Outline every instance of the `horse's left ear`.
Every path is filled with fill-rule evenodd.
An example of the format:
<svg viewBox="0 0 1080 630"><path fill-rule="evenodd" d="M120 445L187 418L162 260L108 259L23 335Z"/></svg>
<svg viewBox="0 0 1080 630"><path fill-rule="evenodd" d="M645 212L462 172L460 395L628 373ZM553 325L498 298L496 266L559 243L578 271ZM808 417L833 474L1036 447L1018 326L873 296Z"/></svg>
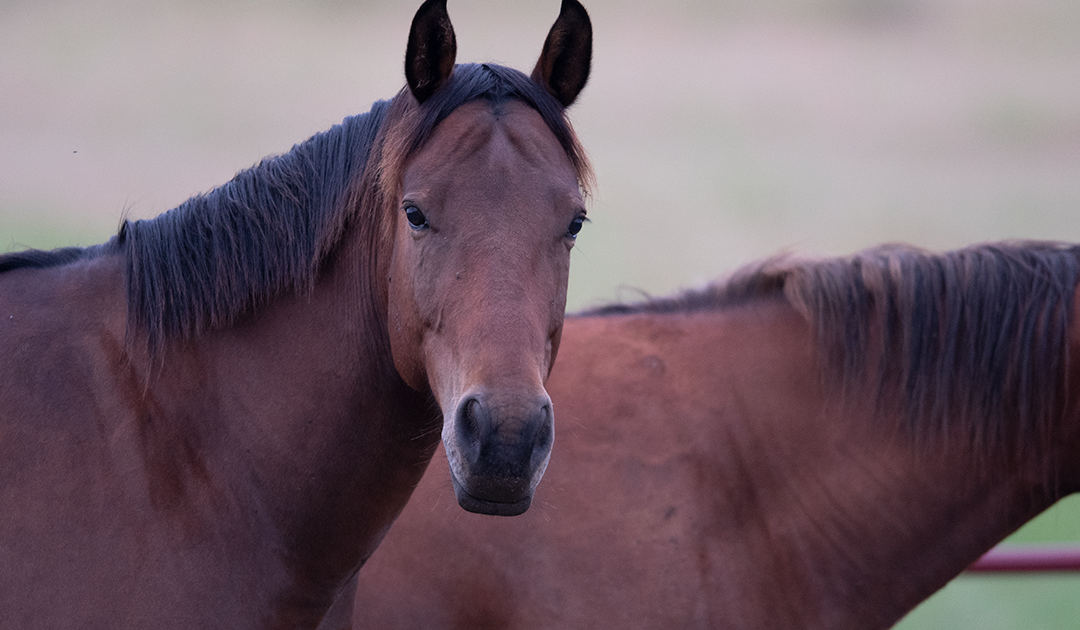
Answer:
<svg viewBox="0 0 1080 630"><path fill-rule="evenodd" d="M450 75L454 66L456 55L456 38L446 7L446 0L426 0L418 10L413 19L406 50L405 71L408 86L413 95L421 103L428 99L445 81Z"/></svg>
<svg viewBox="0 0 1080 630"><path fill-rule="evenodd" d="M592 47L592 33L591 22L585 9L577 0L563 0L560 14L548 34L540 57L530 77L542 86L566 107L571 105L585 85L590 71Z"/></svg>

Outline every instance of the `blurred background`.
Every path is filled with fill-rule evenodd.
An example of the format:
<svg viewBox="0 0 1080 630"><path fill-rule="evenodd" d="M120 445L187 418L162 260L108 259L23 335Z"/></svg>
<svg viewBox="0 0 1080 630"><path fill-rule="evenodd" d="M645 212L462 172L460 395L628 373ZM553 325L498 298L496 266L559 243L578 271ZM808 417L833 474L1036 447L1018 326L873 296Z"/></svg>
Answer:
<svg viewBox="0 0 1080 630"><path fill-rule="evenodd" d="M570 309L696 286L731 272L746 262L782 251L816 255L847 254L884 241L904 241L940 251L988 240L1038 238L1080 242L1080 3L1070 0L585 0L596 28L593 74L571 117L599 173L588 225L573 253ZM258 0L4 0L0 5L0 251L99 243L114 234L122 218L150 218L224 182L241 170L393 95L403 84L402 60L409 23L419 1ZM1073 629L1080 616L1080 577L982 577L961 577L909 616L900 628ZM461 61L497 61L529 72L558 9L558 1L450 0ZM1026 542L1080 539L1080 501L1068 499L1013 537Z"/></svg>

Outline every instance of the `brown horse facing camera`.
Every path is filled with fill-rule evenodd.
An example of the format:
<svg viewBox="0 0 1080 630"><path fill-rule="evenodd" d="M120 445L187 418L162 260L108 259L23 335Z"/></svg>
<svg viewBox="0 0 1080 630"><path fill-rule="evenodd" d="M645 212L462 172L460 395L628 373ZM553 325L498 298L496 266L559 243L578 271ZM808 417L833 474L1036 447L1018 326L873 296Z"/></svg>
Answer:
<svg viewBox="0 0 1080 630"><path fill-rule="evenodd" d="M152 220L127 223L111 241L91 248L14 253L0 258L0 628L313 628L374 549L422 476L442 432L458 502L469 511L510 515L525 512L548 461L553 436L552 406L543 386L559 347L571 248L584 219L582 192L590 177L584 153L563 114L588 79L592 30L583 7L566 0L531 77L496 65L454 65L455 40L443 0L428 0L414 18L405 58L407 90L327 131Z"/></svg>
<svg viewBox="0 0 1080 630"><path fill-rule="evenodd" d="M898 247L871 250L847 259L802 263L773 260L703 292L567 318L561 357L547 385L561 420L559 444L533 510L521 519L491 519L456 512L448 507L446 474L431 470L385 540L359 576L353 627L381 629L643 629L664 628L783 629L887 628L1005 536L1080 485L1079 328L1074 297L1080 248L1041 244L979 246L940 256Z"/></svg>

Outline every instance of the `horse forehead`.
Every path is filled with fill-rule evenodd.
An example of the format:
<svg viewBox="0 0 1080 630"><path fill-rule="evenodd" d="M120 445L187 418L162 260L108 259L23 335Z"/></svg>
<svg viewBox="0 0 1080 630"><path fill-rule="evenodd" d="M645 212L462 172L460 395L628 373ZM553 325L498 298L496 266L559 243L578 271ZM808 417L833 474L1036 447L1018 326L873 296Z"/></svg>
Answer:
<svg viewBox="0 0 1080 630"><path fill-rule="evenodd" d="M571 163L557 138L536 110L521 101L511 100L495 104L484 101L475 101L460 106L436 127L429 142L410 166L425 176L454 182L473 173L482 172L498 176L492 184L515 182L516 186L530 180L577 186L576 177Z"/></svg>

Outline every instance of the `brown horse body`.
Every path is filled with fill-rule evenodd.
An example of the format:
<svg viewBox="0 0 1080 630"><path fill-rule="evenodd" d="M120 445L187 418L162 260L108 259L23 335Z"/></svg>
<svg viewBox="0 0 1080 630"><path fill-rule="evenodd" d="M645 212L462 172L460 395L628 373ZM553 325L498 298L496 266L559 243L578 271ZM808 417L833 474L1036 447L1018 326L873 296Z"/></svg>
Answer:
<svg viewBox="0 0 1080 630"><path fill-rule="evenodd" d="M547 386L561 419L559 444L533 510L521 519L493 519L456 512L446 498L446 474L432 470L359 578L353 627L385 629L799 628L886 628L1008 534L1080 484L1079 373L1064 363L1080 349L1073 299L1078 250L1032 245L975 248L941 257L894 249L873 250L853 259L802 265L774 262L705 293L566 319L562 354Z"/></svg>
<svg viewBox="0 0 1080 630"><path fill-rule="evenodd" d="M550 453L552 413L543 385L559 344L571 245L584 217L580 189L589 169L563 114L587 77L589 26L581 5L567 1L532 78L500 66L454 66L454 39L443 1L431 0L418 11L405 60L410 89L371 109L151 221L129 222L111 242L84 250L16 253L0 260L0 628L295 628L347 624L348 617L326 612L382 538L427 466L442 427L463 508L510 515L526 509Z"/></svg>

